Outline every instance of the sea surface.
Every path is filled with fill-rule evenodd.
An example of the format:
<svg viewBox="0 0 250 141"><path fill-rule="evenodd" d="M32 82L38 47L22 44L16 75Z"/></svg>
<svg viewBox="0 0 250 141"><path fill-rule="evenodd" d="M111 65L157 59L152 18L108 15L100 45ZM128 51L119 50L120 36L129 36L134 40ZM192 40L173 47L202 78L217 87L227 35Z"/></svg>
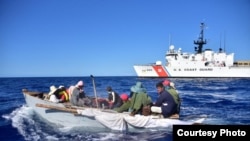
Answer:
<svg viewBox="0 0 250 141"><path fill-rule="evenodd" d="M163 78L148 78L126 77L94 77L92 80L91 77L28 77L26 78L0 78L0 141L76 141L100 141L98 140L115 141L137 140L144 141L172 141L172 132L168 130L157 131L127 132L105 132L95 133L78 129L62 128L58 128L54 125L48 123L40 118L32 109L26 105L22 92L23 88L34 91L48 92L51 85L57 86L62 85L68 87L71 85L75 85L79 80L83 80L85 84L85 92L90 96L94 96L94 86L96 87L97 97L107 97L107 94L105 90L107 86L111 86L114 90L120 94L125 93L130 94L130 87L134 85L137 81L141 81L149 94L156 101L157 95L155 84L165 79ZM228 125L250 125L250 79L242 78L173 78L168 80L170 80L174 82L179 92L182 101L180 118L185 119L201 117L207 117L204 122L205 124Z"/></svg>

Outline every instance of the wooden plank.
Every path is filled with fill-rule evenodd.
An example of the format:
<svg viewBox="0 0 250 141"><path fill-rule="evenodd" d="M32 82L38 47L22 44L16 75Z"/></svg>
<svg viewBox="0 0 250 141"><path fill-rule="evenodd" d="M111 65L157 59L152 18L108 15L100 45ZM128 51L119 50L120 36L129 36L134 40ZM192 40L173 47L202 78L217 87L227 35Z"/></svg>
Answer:
<svg viewBox="0 0 250 141"><path fill-rule="evenodd" d="M54 106L50 105L42 104L37 103L36 106L39 107L51 109L62 111L74 113L77 113L77 109L63 108L65 107Z"/></svg>

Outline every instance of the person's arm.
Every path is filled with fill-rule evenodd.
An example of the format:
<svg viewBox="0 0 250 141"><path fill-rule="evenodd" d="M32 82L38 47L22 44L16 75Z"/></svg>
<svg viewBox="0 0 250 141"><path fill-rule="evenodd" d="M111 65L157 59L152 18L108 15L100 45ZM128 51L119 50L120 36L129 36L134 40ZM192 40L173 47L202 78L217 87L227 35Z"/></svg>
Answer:
<svg viewBox="0 0 250 141"><path fill-rule="evenodd" d="M77 105L78 99L79 97L77 93L80 92L76 89L73 89L71 96L71 101L70 99L71 104L76 105Z"/></svg>
<svg viewBox="0 0 250 141"><path fill-rule="evenodd" d="M128 110L130 107L131 103L132 102L128 101L124 103L119 107L114 109L116 111L120 113L125 111L129 111Z"/></svg>
<svg viewBox="0 0 250 141"><path fill-rule="evenodd" d="M158 107L162 106L163 101L163 97L164 96L160 95L154 105L154 106L158 106Z"/></svg>
<svg viewBox="0 0 250 141"><path fill-rule="evenodd" d="M79 98L85 98L86 96L85 92L84 91L80 91L79 96Z"/></svg>
<svg viewBox="0 0 250 141"><path fill-rule="evenodd" d="M172 115L175 108L176 108L176 104L173 98L169 93L166 97L167 101L166 100L167 104L167 108L165 108L165 113L166 117L168 117Z"/></svg>

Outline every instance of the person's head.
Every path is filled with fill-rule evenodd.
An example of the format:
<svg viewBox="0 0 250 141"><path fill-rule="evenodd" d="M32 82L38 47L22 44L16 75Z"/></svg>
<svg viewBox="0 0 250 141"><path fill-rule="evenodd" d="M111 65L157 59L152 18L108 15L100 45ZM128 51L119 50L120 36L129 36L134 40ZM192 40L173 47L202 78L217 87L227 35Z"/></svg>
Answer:
<svg viewBox="0 0 250 141"><path fill-rule="evenodd" d="M60 91L65 91L67 89L62 85L60 85L58 89L62 90Z"/></svg>
<svg viewBox="0 0 250 141"><path fill-rule="evenodd" d="M176 85L172 82L170 82L170 87L174 89L176 89L175 86Z"/></svg>
<svg viewBox="0 0 250 141"><path fill-rule="evenodd" d="M166 79L167 80L162 81L162 83L166 88L166 86L170 86L170 81Z"/></svg>
<svg viewBox="0 0 250 141"><path fill-rule="evenodd" d="M165 88L162 82L160 82L156 84L157 92L160 93L165 90Z"/></svg>
<svg viewBox="0 0 250 141"><path fill-rule="evenodd" d="M109 85L106 89L107 92L112 92L112 87L110 86Z"/></svg>
<svg viewBox="0 0 250 141"><path fill-rule="evenodd" d="M77 82L76 87L79 87L77 88L81 89L85 86L84 85L83 81L78 81L78 84Z"/></svg>
<svg viewBox="0 0 250 141"><path fill-rule="evenodd" d="M131 87L130 91L134 93L146 92L146 90L143 85L142 82L138 82L140 81L136 82L136 84L135 85Z"/></svg>
<svg viewBox="0 0 250 141"><path fill-rule="evenodd" d="M124 103L125 102L128 100L129 96L126 94L124 93L120 95L120 97Z"/></svg>

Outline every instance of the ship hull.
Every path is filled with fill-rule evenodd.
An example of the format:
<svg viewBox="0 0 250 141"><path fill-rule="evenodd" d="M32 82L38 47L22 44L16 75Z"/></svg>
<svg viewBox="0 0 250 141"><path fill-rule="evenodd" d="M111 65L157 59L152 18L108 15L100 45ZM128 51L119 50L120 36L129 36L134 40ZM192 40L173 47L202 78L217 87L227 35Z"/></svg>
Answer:
<svg viewBox="0 0 250 141"><path fill-rule="evenodd" d="M204 77L212 77L221 78L225 77L225 78L229 77L250 78L250 67L195 67L189 67L185 68L181 67L169 67L161 65L135 65L134 68L136 72L138 77L154 77L158 78L163 77L163 78L167 77L171 78L184 77L192 77L190 78L197 77L201 78Z"/></svg>

